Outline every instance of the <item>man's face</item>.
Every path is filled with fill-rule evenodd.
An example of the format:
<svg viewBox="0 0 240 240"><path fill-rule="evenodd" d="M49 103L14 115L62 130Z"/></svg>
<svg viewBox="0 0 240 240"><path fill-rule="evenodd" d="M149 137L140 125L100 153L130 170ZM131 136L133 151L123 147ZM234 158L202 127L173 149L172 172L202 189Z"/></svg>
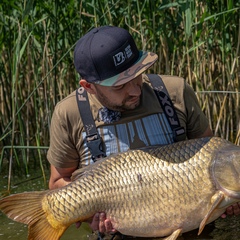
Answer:
<svg viewBox="0 0 240 240"><path fill-rule="evenodd" d="M117 86L109 87L94 84L96 98L100 101L102 105L112 110L118 111L122 111L129 110L136 108L140 103L140 99L142 87L142 75L137 76L137 77L130 81L125 84Z"/></svg>

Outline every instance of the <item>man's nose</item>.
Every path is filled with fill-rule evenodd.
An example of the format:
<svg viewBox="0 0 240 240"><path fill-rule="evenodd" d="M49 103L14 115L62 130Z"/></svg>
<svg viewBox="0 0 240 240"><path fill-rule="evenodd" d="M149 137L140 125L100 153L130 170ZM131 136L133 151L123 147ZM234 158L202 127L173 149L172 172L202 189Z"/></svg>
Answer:
<svg viewBox="0 0 240 240"><path fill-rule="evenodd" d="M141 93L141 87L138 82L132 81L131 80L128 84L127 89L129 95L134 96L139 96Z"/></svg>

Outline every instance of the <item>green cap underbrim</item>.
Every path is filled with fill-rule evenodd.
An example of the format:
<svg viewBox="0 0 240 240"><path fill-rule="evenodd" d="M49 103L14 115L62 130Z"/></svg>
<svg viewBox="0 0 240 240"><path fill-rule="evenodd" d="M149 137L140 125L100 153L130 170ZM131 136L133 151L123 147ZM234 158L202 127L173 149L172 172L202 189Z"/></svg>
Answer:
<svg viewBox="0 0 240 240"><path fill-rule="evenodd" d="M104 86L118 86L124 84L133 79L145 71L154 64L158 57L155 53L143 51L139 51L139 57L137 61L129 68L121 73L107 79L100 81L94 83Z"/></svg>

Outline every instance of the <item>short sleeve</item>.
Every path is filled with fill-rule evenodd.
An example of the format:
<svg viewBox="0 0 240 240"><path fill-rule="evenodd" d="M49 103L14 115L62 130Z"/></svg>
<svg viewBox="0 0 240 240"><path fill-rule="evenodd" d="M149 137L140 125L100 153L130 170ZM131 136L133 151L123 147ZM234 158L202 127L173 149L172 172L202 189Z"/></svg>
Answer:
<svg viewBox="0 0 240 240"><path fill-rule="evenodd" d="M68 125L68 120L65 112L61 110L61 105L57 105L54 111L51 122L50 135L50 146L47 155L48 160L53 166L61 168L78 167L79 161L79 155L76 149L74 142L74 140L71 133L72 132L70 123Z"/></svg>
<svg viewBox="0 0 240 240"><path fill-rule="evenodd" d="M194 138L196 138L203 134L209 125L209 123L207 118L201 109L201 108L195 93L193 89L191 88L189 84L185 83L184 94L184 101L186 110L187 120L186 124L187 132L187 136L189 139Z"/></svg>

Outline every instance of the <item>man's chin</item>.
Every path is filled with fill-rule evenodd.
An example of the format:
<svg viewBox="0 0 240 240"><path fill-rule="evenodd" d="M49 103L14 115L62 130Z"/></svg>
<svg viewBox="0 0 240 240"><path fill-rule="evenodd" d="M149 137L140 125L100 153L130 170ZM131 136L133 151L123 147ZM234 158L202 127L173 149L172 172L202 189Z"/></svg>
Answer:
<svg viewBox="0 0 240 240"><path fill-rule="evenodd" d="M136 108L140 105L140 101L139 101L135 103L132 103L126 106L125 108L129 110L135 109Z"/></svg>

